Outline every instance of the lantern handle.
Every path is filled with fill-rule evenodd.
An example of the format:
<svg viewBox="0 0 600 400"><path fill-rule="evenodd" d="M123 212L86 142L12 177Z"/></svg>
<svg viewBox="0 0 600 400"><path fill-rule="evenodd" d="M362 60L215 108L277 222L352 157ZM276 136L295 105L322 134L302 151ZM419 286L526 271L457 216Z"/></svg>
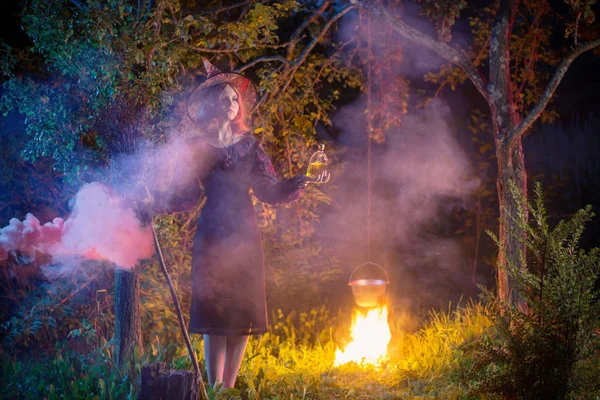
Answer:
<svg viewBox="0 0 600 400"><path fill-rule="evenodd" d="M386 270L380 265L376 263L368 261L354 268L350 276L350 278L348 284L350 287L352 280L352 278L355 272L360 268L366 265L370 264L375 266L381 269L385 275L386 277L386 284L390 284L389 276Z"/></svg>

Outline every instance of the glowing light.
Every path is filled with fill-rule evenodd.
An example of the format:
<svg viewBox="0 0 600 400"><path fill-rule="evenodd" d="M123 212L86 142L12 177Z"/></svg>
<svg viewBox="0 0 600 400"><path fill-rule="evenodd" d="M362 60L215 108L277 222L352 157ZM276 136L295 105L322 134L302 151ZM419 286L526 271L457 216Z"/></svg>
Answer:
<svg viewBox="0 0 600 400"><path fill-rule="evenodd" d="M338 366L350 362L354 362L360 364L366 364L379 365L386 357L388 344L391 338L391 334L388 322L388 309L386 305L368 310L366 314L358 310L355 310L353 321L351 328L351 335L352 341L348 344L344 350L337 349L334 366Z"/></svg>

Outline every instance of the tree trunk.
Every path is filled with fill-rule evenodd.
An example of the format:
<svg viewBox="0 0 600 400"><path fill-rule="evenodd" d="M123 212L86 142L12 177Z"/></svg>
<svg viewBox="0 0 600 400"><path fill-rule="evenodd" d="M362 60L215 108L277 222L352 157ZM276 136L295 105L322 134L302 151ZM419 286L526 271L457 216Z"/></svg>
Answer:
<svg viewBox="0 0 600 400"><path fill-rule="evenodd" d="M141 322L139 302L139 265L129 270L121 269L117 269L115 273L115 358L118 365L121 366L128 359L133 356L133 353L137 347L140 353L142 352L141 329Z"/></svg>
<svg viewBox="0 0 600 400"><path fill-rule="evenodd" d="M504 251L499 254L498 265L498 298L514 302L516 296L512 292L505 266L511 264L518 266L525 255L525 247L518 239L524 234L510 218L516 216L516 203L510 194L509 185L512 180L519 191L527 198L527 182L521 136L541 115L572 62L581 54L600 46L600 38L593 39L571 50L563 59L550 80L539 101L522 121L513 98L514 89L511 79L511 38L513 27L520 5L520 0L499 0L494 19L491 26L489 52L489 77L486 81L465 53L443 42L436 40L416 29L390 13L380 2L358 1L361 6L375 11L378 16L382 15L397 33L419 45L429 49L448 61L461 68L485 99L490 108L494 127L498 172L497 186L499 199L501 224L499 235L499 239Z"/></svg>
<svg viewBox="0 0 600 400"><path fill-rule="evenodd" d="M518 124L519 117L514 103L510 69L510 40L515 19L519 4L519 0L500 0L497 13L492 24L490 51L490 82L489 86L490 94L488 101L493 121L498 169L497 187L499 199L500 215L500 223L499 238L501 246L497 266L497 292L500 299L507 300L512 303L516 300L514 294L511 290L511 283L505 267L510 264L518 265L520 261L520 255L524 248L517 239L522 233L513 220L516 215L516 203L510 192L510 181L514 182L518 190L527 196L527 186L523 152L521 138L509 148L511 133Z"/></svg>
<svg viewBox="0 0 600 400"><path fill-rule="evenodd" d="M519 304L524 310L526 306L515 294L511 289L512 285L506 270L507 265L521 266L521 257L526 255L525 245L520 242L519 237L525 234L516 224L514 220L517 219L517 201L513 197L510 191L511 181L520 193L527 197L527 180L522 143L520 137L511 149L507 149L507 144L496 142L498 169L497 189L499 198L500 216L499 240L501 245L501 249L498 256L497 271L497 290L499 298L506 300L513 304Z"/></svg>

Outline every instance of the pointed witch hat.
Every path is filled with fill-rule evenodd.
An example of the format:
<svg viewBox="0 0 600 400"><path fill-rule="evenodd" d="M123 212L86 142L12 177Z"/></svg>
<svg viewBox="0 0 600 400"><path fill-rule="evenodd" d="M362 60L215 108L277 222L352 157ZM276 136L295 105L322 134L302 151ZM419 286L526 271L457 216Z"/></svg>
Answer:
<svg viewBox="0 0 600 400"><path fill-rule="evenodd" d="M199 119L199 111L204 100L207 90L215 85L225 83L230 83L236 88L240 95L244 108L248 114L253 111L258 99L257 89L254 83L248 78L241 74L232 72L222 72L211 63L207 59L203 58L203 63L207 74L207 78L193 89L187 101L187 112L190 119L197 123Z"/></svg>

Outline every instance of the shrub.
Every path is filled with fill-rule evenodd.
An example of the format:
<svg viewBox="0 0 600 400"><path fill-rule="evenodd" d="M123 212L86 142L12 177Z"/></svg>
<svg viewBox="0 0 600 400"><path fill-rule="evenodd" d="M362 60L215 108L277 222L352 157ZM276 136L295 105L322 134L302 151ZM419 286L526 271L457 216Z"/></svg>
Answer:
<svg viewBox="0 0 600 400"><path fill-rule="evenodd" d="M594 216L589 206L551 227L545 208L541 185L537 183L533 205L529 203L513 188L512 193L519 203L518 214L515 221L528 235L522 238L529 254L521 257L521 265L508 265L507 272L515 294L526 303L526 307L504 301L485 289L482 300L487 304L493 327L481 342L482 358L478 371L479 391L485 393L495 393L509 399L561 399L594 389L581 373L593 376L589 369L596 367L595 380L599 376L598 363L592 361L598 354L597 326L600 308L596 283L600 274L600 255L598 247L586 252L577 246L585 225ZM501 251L505 250L494 236Z"/></svg>

